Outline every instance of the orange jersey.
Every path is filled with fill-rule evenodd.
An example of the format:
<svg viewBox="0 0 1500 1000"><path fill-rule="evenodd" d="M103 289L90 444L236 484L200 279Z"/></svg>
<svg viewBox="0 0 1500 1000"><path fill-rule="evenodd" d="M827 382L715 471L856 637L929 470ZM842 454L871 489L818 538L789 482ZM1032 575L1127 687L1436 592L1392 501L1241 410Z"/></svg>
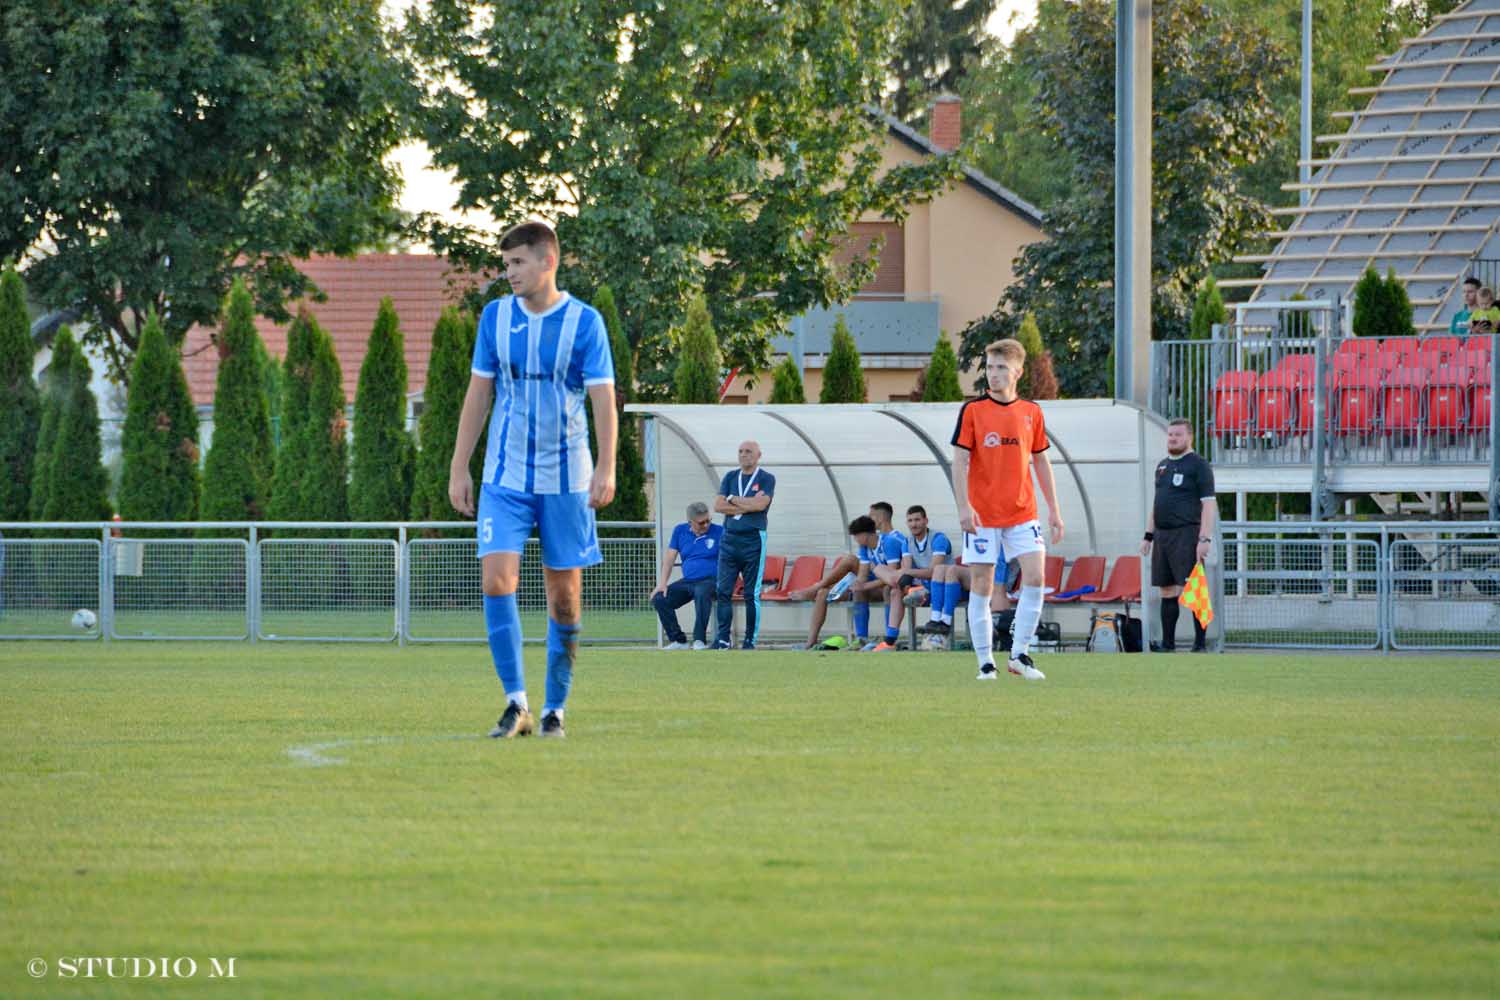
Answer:
<svg viewBox="0 0 1500 1000"><path fill-rule="evenodd" d="M974 510L979 526L994 528L1012 527L1036 519L1037 509L1031 471L1032 456L1049 448L1042 412L1037 403L1019 398L1003 404L987 393L965 403L960 412L951 443L970 452L967 499Z"/></svg>

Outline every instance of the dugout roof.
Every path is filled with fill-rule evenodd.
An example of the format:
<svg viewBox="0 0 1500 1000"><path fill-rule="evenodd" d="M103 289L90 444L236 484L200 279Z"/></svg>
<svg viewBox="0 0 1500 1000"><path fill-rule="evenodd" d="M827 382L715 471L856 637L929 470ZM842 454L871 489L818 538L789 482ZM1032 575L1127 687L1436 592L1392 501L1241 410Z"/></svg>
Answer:
<svg viewBox="0 0 1500 1000"><path fill-rule="evenodd" d="M659 538L665 539L694 499L711 503L723 476L737 467L737 444L748 438L760 443L763 467L777 478L776 498L769 516L768 555L837 554L852 550L844 526L876 500L889 501L896 510L896 526L904 530L904 510L915 503L927 508L932 526L956 539L959 524L950 486L951 439L960 403L822 404L733 406L656 404L631 404L626 410L650 417L648 433L655 436L655 508ZM1165 420L1127 402L1107 400L1041 401L1067 534L1056 553L1070 557L1087 554L1114 556L1137 551L1146 520L1154 463L1165 454Z"/></svg>

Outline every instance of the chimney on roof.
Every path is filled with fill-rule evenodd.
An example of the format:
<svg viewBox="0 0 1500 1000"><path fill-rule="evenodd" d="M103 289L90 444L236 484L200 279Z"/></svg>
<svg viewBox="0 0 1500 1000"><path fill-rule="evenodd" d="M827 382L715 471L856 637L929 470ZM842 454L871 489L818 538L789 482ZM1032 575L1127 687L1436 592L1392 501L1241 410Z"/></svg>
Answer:
<svg viewBox="0 0 1500 1000"><path fill-rule="evenodd" d="M950 152L956 150L961 144L962 105L960 97L950 94L943 94L936 98L931 108L930 119L930 143L941 152Z"/></svg>

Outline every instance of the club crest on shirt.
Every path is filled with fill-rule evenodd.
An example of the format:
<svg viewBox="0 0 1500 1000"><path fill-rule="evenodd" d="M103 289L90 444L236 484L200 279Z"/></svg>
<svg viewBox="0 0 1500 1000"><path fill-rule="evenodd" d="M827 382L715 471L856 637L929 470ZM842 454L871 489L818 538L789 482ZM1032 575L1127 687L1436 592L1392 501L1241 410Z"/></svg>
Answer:
<svg viewBox="0 0 1500 1000"><path fill-rule="evenodd" d="M972 544L976 553L983 554L987 551L988 546L988 542L987 538L975 537Z"/></svg>
<svg viewBox="0 0 1500 1000"><path fill-rule="evenodd" d="M995 432L988 432L985 437L983 443L984 447L998 447L1001 442L1000 436Z"/></svg>
<svg viewBox="0 0 1500 1000"><path fill-rule="evenodd" d="M1180 487L1183 483L1184 476L1180 472L1174 474L1172 478L1172 485Z"/></svg>
<svg viewBox="0 0 1500 1000"><path fill-rule="evenodd" d="M714 540L711 538L705 542L705 547L710 550L714 547Z"/></svg>

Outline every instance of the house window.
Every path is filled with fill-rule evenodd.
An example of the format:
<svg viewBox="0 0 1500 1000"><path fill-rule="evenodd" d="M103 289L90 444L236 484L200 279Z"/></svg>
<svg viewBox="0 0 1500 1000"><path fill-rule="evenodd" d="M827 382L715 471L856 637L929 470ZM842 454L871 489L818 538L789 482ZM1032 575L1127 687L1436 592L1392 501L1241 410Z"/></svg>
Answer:
<svg viewBox="0 0 1500 1000"><path fill-rule="evenodd" d="M904 294L904 228L899 222L854 223L842 248L835 252L835 262L841 269L856 257L864 254L874 242L882 238L884 242L878 256L876 273L855 298L886 298Z"/></svg>

